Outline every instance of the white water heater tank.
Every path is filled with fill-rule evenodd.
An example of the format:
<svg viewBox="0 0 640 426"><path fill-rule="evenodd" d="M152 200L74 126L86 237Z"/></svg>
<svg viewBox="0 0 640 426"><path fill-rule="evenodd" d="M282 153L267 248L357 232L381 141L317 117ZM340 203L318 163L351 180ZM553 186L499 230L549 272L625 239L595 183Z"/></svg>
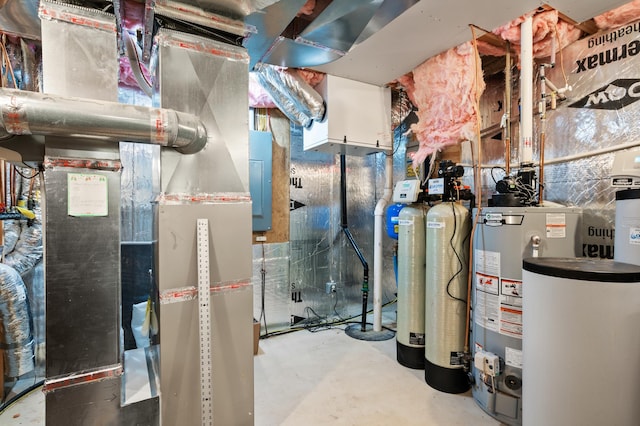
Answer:
<svg viewBox="0 0 640 426"><path fill-rule="evenodd" d="M638 425L640 417L640 328L637 323L640 318L640 266L603 259L571 258L540 258L523 259L524 314L523 347L523 422L524 426L605 425Z"/></svg>

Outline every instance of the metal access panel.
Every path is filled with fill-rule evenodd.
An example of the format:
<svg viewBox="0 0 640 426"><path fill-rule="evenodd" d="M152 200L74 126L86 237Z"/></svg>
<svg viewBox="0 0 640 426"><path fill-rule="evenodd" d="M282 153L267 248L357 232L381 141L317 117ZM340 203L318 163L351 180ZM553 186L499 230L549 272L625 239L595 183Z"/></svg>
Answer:
<svg viewBox="0 0 640 426"><path fill-rule="evenodd" d="M472 352L484 351L497 355L501 358L501 371L499 375L486 383L481 378L478 369L472 368L475 379L472 391L475 400L484 411L506 424L517 425L522 424L522 296L527 290L522 287L522 259L526 257L574 257L580 253L582 244L581 234L582 212L580 208L514 207L484 207L478 220L473 243L474 251L472 305ZM495 385L495 391L490 389Z"/></svg>
<svg viewBox="0 0 640 426"><path fill-rule="evenodd" d="M272 226L272 132L267 132L251 131L250 134L249 184L252 201L252 209L253 231L266 231L271 230Z"/></svg>
<svg viewBox="0 0 640 426"><path fill-rule="evenodd" d="M61 167L49 167L44 172L46 192L45 209L46 243L45 247L46 283L46 377L50 378L62 375L93 370L119 363L120 315L120 256L119 229L120 210L119 195L120 183L119 172ZM70 216L68 208L69 190L68 182L69 174L83 174L87 176L103 176L107 179L108 211L105 216Z"/></svg>
<svg viewBox="0 0 640 426"><path fill-rule="evenodd" d="M248 200L235 202L167 204L161 201L157 208L157 266L160 295L160 381L162 424L201 425L199 325L197 290L197 219L208 219L210 248L210 276L211 288L210 311L213 411L214 424L252 425L254 401L253 378L253 304L251 234L250 226L251 206Z"/></svg>
<svg viewBox="0 0 640 426"><path fill-rule="evenodd" d="M47 426L122 425L159 425L159 407L158 398L153 398L123 407L120 407L121 377L113 377L107 379L74 385L51 392L45 393L46 407L45 417Z"/></svg>

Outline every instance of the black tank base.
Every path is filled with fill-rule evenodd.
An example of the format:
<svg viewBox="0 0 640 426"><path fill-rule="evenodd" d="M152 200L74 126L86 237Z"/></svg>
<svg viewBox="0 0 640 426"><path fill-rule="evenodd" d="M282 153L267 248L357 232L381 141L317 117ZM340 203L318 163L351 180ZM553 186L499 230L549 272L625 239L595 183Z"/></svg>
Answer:
<svg viewBox="0 0 640 426"><path fill-rule="evenodd" d="M425 380L429 386L442 392L456 394L463 393L470 389L469 378L462 368L452 369L439 366L432 363L427 359L425 359Z"/></svg>
<svg viewBox="0 0 640 426"><path fill-rule="evenodd" d="M409 368L414 369L425 369L424 347L413 347L402 344L396 340L397 354L397 361L402 365Z"/></svg>

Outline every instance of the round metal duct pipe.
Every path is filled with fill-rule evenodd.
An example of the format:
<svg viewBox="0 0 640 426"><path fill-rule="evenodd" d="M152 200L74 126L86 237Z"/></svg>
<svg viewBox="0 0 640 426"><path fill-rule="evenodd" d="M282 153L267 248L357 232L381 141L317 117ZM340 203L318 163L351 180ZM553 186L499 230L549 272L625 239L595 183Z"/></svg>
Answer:
<svg viewBox="0 0 640 426"><path fill-rule="evenodd" d="M203 149L207 142L207 133L204 125L199 118L191 114L160 108L152 108L109 102L86 99L63 97L32 92L9 89L0 89L0 113L1 125L7 133L14 135L39 135L102 140L116 143L122 141L155 144L167 147L171 147L184 154L195 153Z"/></svg>

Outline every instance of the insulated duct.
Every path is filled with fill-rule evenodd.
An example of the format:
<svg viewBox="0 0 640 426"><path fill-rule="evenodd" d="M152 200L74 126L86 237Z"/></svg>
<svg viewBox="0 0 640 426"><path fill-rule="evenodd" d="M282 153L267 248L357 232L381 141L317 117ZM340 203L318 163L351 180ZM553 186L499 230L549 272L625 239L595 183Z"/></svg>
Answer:
<svg viewBox="0 0 640 426"><path fill-rule="evenodd" d="M0 89L0 104L1 124L5 131L13 135L38 135L93 139L117 143L121 141L156 144L167 147L172 147L184 154L191 154L200 151L207 144L207 134L203 123L194 115L167 109L142 107L111 102L57 96L10 89Z"/></svg>
<svg viewBox="0 0 640 426"><path fill-rule="evenodd" d="M18 198L17 205L27 208L34 213L35 218L28 220L4 220L5 243L3 253L4 259L3 263L13 268L22 276L34 268L36 264L43 259L41 210L39 202L34 197L34 192L38 190L40 186L37 182L38 174L26 177L25 173L32 173L30 168L20 168L19 172L15 173L14 187L18 189ZM11 205L10 201L6 204Z"/></svg>
<svg viewBox="0 0 640 426"><path fill-rule="evenodd" d="M4 374L9 377L18 377L34 370L34 343L31 333L28 300L25 285L19 273L9 266L0 263L0 316L4 333L0 342L0 347L4 352L5 369Z"/></svg>
<svg viewBox="0 0 640 426"><path fill-rule="evenodd" d="M274 102L283 113L292 121L305 127L310 127L314 120L322 120L325 113L325 106L322 98L318 92L316 91L296 73L291 71L282 69L262 63L258 63L254 68L254 72L262 86L271 96Z"/></svg>

